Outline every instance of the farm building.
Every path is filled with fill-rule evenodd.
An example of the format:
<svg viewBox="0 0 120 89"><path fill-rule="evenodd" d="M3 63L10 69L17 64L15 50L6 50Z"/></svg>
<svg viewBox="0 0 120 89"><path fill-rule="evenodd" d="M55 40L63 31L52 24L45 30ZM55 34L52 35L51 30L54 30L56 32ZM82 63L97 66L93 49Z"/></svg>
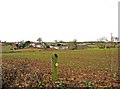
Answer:
<svg viewBox="0 0 120 89"><path fill-rule="evenodd" d="M88 47L88 45L86 44L77 44L77 49L84 49Z"/></svg>
<svg viewBox="0 0 120 89"><path fill-rule="evenodd" d="M43 48L45 47L45 43L44 42L42 43L36 43L32 42L31 44L30 42L30 47Z"/></svg>
<svg viewBox="0 0 120 89"><path fill-rule="evenodd" d="M35 47L36 45L33 41L31 44L30 42L30 47Z"/></svg>
<svg viewBox="0 0 120 89"><path fill-rule="evenodd" d="M4 42L0 42L1 45L2 43L2 46L6 46L7 44L5 40Z"/></svg>
<svg viewBox="0 0 120 89"><path fill-rule="evenodd" d="M39 44L35 45L36 48L43 48L43 46Z"/></svg>
<svg viewBox="0 0 120 89"><path fill-rule="evenodd" d="M67 50L68 48L69 47L65 44L57 43L58 44L54 44L50 45L50 48L53 48L57 50Z"/></svg>
<svg viewBox="0 0 120 89"><path fill-rule="evenodd" d="M13 43L12 46L11 50L12 48L12 50L16 50L18 47L17 48L16 43Z"/></svg>

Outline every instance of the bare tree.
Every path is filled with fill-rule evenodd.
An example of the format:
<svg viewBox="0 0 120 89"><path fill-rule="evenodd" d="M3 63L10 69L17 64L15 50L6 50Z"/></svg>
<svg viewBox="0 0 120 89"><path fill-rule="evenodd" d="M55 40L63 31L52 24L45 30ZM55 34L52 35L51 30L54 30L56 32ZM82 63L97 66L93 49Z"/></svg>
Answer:
<svg viewBox="0 0 120 89"><path fill-rule="evenodd" d="M77 48L77 39L74 39L73 41L75 48L76 50Z"/></svg>
<svg viewBox="0 0 120 89"><path fill-rule="evenodd" d="M59 41L55 40L54 39L54 43L57 43Z"/></svg>
<svg viewBox="0 0 120 89"><path fill-rule="evenodd" d="M39 38L36 40L40 43L42 43L42 38Z"/></svg>

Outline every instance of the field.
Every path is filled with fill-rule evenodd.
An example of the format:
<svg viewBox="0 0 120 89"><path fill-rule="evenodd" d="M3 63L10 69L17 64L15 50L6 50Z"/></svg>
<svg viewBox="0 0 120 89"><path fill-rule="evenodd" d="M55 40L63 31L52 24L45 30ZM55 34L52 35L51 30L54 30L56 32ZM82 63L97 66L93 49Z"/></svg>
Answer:
<svg viewBox="0 0 120 89"><path fill-rule="evenodd" d="M118 49L99 49L95 48L91 49L75 50L64 50L48 51L36 49L27 49L14 51L6 50L4 47L3 50L2 58L3 80L3 86L6 87L53 87L54 85L52 81L52 79L51 72L52 74L51 65L51 58L54 53L58 54L58 59L59 67L58 65L59 75L59 81L61 81L64 87L77 87L92 86L97 87L101 86L105 87L114 86L119 86L117 82L118 77L117 72L118 74Z"/></svg>

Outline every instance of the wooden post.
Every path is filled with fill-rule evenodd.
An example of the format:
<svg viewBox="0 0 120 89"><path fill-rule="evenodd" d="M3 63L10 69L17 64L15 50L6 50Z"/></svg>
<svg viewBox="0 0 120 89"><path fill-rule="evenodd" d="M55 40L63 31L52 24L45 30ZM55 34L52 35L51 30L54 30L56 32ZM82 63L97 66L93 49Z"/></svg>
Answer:
<svg viewBox="0 0 120 89"><path fill-rule="evenodd" d="M57 54L54 54L52 57L52 80L55 81L53 82L58 81L58 58Z"/></svg>

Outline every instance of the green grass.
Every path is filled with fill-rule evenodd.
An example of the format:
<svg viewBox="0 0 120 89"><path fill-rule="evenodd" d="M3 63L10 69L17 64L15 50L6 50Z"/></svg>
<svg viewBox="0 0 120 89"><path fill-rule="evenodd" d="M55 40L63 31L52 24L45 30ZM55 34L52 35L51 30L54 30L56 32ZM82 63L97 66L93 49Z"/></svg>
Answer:
<svg viewBox="0 0 120 89"><path fill-rule="evenodd" d="M28 52L30 51L26 52L28 51L23 52L21 51L22 52L8 53L3 53L2 55L3 61L5 57L5 59L17 59L21 60L24 59L28 59L28 60L30 59L35 61L42 62L51 63L51 58L54 53L57 53L59 57L58 59L59 65L60 66L58 67L63 66L78 70L78 71L81 70L86 70L99 71L103 70L101 71L110 71L111 65L112 67L113 72L116 72L117 71L118 63L117 65L118 57L118 50L116 49L105 49L107 50L99 49L85 49L83 50L75 50L59 51L34 51ZM32 48L31 50L33 50Z"/></svg>

